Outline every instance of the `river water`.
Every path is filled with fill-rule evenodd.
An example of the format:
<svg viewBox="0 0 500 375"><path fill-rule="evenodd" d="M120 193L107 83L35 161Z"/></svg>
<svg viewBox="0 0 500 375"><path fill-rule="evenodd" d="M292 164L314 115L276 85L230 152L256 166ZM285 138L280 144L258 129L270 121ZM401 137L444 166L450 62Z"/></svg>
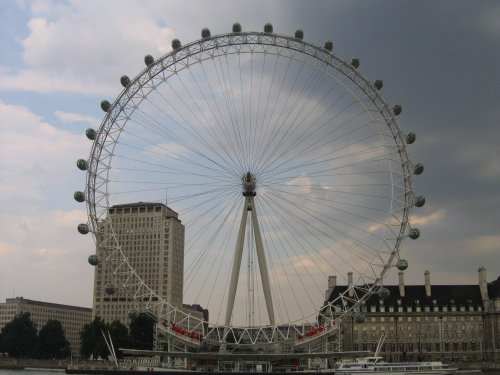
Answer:
<svg viewBox="0 0 500 375"><path fill-rule="evenodd" d="M0 369L0 375L61 375L65 374L63 370L57 370L35 369L13 370ZM482 373L485 375L500 375L500 371L489 371ZM201 371L199 375L203 374ZM465 372L464 375L468 375ZM209 373L212 374L217 374L215 373Z"/></svg>
<svg viewBox="0 0 500 375"><path fill-rule="evenodd" d="M40 369L32 369L16 370L12 370L0 369L0 375L63 375L65 374L64 369L56 369L52 370Z"/></svg>

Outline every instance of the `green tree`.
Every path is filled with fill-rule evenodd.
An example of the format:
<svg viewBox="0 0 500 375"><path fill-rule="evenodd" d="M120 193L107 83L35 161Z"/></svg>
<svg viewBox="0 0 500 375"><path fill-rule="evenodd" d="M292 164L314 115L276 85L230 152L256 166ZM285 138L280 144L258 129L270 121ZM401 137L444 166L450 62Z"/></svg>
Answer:
<svg viewBox="0 0 500 375"><path fill-rule="evenodd" d="M35 354L38 339L36 326L31 319L31 313L21 313L15 317L12 321L6 324L3 328L0 335L0 346L3 351L9 353L10 356L18 358L31 357Z"/></svg>
<svg viewBox="0 0 500 375"><path fill-rule="evenodd" d="M105 342L102 333L107 331L107 326L103 320L99 317L95 317L93 321L85 325L80 333L81 345L80 352L83 356L88 357L92 356L95 358L99 357L103 358L107 357L108 353L109 353Z"/></svg>
<svg viewBox="0 0 500 375"><path fill-rule="evenodd" d="M68 340L65 338L64 331L59 320L48 320L46 324L39 330L39 349L38 353L41 358L63 358L68 357L70 352Z"/></svg>
<svg viewBox="0 0 500 375"><path fill-rule="evenodd" d="M142 312L138 317L132 320L129 326L130 330L129 338L130 336L130 346L136 349L152 350L153 348L154 328L155 320L150 316Z"/></svg>
<svg viewBox="0 0 500 375"><path fill-rule="evenodd" d="M122 354L118 349L128 347L129 335L129 331L126 325L124 325L121 321L116 320L107 326L107 331L111 337L114 348L117 356L121 358Z"/></svg>

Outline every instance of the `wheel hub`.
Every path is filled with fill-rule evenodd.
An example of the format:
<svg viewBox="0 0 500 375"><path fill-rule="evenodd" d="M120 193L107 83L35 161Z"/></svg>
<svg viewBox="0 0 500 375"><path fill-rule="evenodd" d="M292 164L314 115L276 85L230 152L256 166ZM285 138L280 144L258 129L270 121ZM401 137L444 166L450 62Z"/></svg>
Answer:
<svg viewBox="0 0 500 375"><path fill-rule="evenodd" d="M242 178L243 197L244 196L255 196L256 194L255 190L256 188L256 177L251 172L247 172Z"/></svg>

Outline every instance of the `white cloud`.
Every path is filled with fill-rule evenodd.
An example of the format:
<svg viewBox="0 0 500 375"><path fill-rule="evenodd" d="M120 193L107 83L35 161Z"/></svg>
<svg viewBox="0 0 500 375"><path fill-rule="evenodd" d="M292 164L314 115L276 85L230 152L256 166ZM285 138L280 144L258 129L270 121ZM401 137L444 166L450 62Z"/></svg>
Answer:
<svg viewBox="0 0 500 375"><path fill-rule="evenodd" d="M126 6L118 6L113 2L88 1L52 4L46 1L38 1L31 4L31 12L36 16L28 21L29 35L22 41L24 62L27 66L16 73L0 72L0 89L42 92L64 92L88 94L115 95L120 90L119 77L124 74L134 75L144 68L143 57L147 52L157 57L168 51L174 34L169 28L159 26L155 19L154 9L137 2L128 2Z"/></svg>
<svg viewBox="0 0 500 375"><path fill-rule="evenodd" d="M81 154L82 158L88 151L89 145L84 136L57 129L26 108L0 102L0 116L2 120L0 131L0 202L2 209L0 216L0 225L2 236L0 247L0 296L10 295L14 289L19 295L36 290L39 295L27 294L27 298L48 298L55 302L71 302L80 305L83 293L89 292L92 286L90 269L80 267L85 261L86 256L94 251L89 237L84 239L76 230L77 223L86 221L85 209L73 200L72 191L81 189L84 182L84 175L76 168L75 161ZM77 297L71 295L71 289L81 289L82 280L87 280L84 287ZM61 277L66 278L64 291L60 289Z"/></svg>
<svg viewBox="0 0 500 375"><path fill-rule="evenodd" d="M410 217L410 222L412 226L424 226L428 225L437 221L441 221L445 216L445 212L444 208L439 210L435 211L428 215L422 216L416 215L412 215L411 219Z"/></svg>
<svg viewBox="0 0 500 375"><path fill-rule="evenodd" d="M70 122L68 123L77 122L83 122L93 126L96 127L99 125L100 120L96 118L89 116L82 115L77 113L66 112L60 111L55 111L54 114L57 118L63 122Z"/></svg>
<svg viewBox="0 0 500 375"><path fill-rule="evenodd" d="M1 151L0 200L4 212L19 212L24 207L32 208L34 204L39 204L46 201L64 186L74 182L78 186L76 180L78 173L75 163L78 157L85 157L88 152L88 147L83 136L59 130L47 123L24 107L0 103L0 114L2 121L0 145ZM70 196L71 192L66 192Z"/></svg>
<svg viewBox="0 0 500 375"><path fill-rule="evenodd" d="M494 254L500 252L500 234L496 234L492 235L482 235L472 238L469 242L470 249L475 252L479 252L484 254L487 253Z"/></svg>
<svg viewBox="0 0 500 375"><path fill-rule="evenodd" d="M86 263L86 257L94 252L90 237L84 239L76 230L76 223L86 220L85 210L62 211L58 210L37 210L23 215L0 213L0 224L2 228L2 241L0 245L0 295L5 296L10 295L13 290L19 295L29 298L38 299L82 305L90 299L92 286L92 268ZM65 288L60 288L63 281Z"/></svg>
<svg viewBox="0 0 500 375"><path fill-rule="evenodd" d="M46 72L34 69L29 69L13 74L0 70L0 89L5 90L34 92L41 93L52 93L56 92L71 93L76 93L90 95L112 95L116 93L112 85L106 83L95 78L84 80L77 78L72 72Z"/></svg>
<svg viewBox="0 0 500 375"><path fill-rule="evenodd" d="M307 194L311 193L311 188L312 182L311 180L308 176L302 175L298 177L290 180L286 182L286 185L291 186L298 186L302 192L303 193Z"/></svg>

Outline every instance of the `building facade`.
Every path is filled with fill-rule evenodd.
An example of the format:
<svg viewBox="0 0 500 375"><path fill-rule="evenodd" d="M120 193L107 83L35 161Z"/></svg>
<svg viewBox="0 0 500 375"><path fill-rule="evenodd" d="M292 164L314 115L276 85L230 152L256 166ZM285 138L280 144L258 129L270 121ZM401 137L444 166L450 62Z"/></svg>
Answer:
<svg viewBox="0 0 500 375"><path fill-rule="evenodd" d="M178 214L162 203L139 203L116 205L109 209L108 218L111 222L118 241L121 245L121 250L142 280L161 297L173 305L182 307L183 297L184 243L184 226L178 218ZM102 263L95 267L94 284L94 296L93 300L94 316L98 316L108 323L118 320L125 324L129 324L128 311L133 308L137 308L135 302L123 291L119 289L112 295L106 294L105 285L113 281L111 273Z"/></svg>
<svg viewBox="0 0 500 375"><path fill-rule="evenodd" d="M88 308L65 305L31 300L20 297L14 298L7 298L5 303L0 303L0 330L16 316L22 313L30 313L32 319L38 330L46 324L48 320L56 320L60 321L66 338L69 342L72 355L78 356L80 348L80 333L84 325L90 323L92 319L92 309Z"/></svg>
<svg viewBox="0 0 500 375"><path fill-rule="evenodd" d="M360 309L364 322L358 323L352 318L344 319L342 325L341 346L344 351L374 351L382 335L385 339L380 354L390 361L431 360L440 360L448 362L500 361L500 334L499 330L500 316L500 278L490 283L486 282L486 269L482 266L479 270L479 283L475 285L431 285L430 273L426 270L423 285L405 285L404 274L399 272L399 285L385 285L391 294L383 300L379 295L372 295ZM332 300L341 293L349 292L349 286L336 286L334 277L329 279L328 299Z"/></svg>

